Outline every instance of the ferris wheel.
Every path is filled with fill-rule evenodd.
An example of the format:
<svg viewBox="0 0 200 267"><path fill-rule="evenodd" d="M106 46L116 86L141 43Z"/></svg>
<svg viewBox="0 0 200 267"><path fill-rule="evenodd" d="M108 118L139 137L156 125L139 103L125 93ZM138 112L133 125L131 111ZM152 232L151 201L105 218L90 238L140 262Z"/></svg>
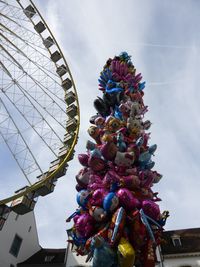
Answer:
<svg viewBox="0 0 200 267"><path fill-rule="evenodd" d="M21 171L20 177L24 186L21 189L16 187L14 192L10 192L9 195L0 195L0 219L3 220L0 224L2 224L10 210L12 210L19 214L24 214L34 209L38 196L44 196L53 192L57 179L65 175L69 161L73 158L74 152L74 148L77 142L80 122L79 103L76 88L69 67L58 45L47 24L34 4L31 0L0 0L0 99L0 148L2 143L14 158ZM3 187L2 193L6 194L10 191ZM3 158L4 151L1 150L1 158ZM11 183L15 184L15 180Z"/></svg>

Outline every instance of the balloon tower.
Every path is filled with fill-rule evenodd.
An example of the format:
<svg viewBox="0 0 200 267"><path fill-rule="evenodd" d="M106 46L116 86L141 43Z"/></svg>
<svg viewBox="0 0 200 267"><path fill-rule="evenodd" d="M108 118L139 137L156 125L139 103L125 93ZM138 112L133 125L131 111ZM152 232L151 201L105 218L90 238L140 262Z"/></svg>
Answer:
<svg viewBox="0 0 200 267"><path fill-rule="evenodd" d="M78 155L78 159L82 167L76 176L76 184L78 208L66 221L73 220L73 227L67 231L69 239L77 253L81 255L87 255L87 261L92 260L92 267L154 267L156 260L156 247L161 243L163 227L168 216L168 211L161 212L157 203L161 200L158 196L158 192L153 192L152 186L160 181L163 176L153 169L155 164L152 159L157 148L157 144L149 145L150 134L149 129L152 122L144 119L144 115L148 110L143 101L145 84L142 80L141 73L137 74L130 57L125 51L118 56L108 59L100 74L99 83L99 89L102 93L102 97L95 98L94 105L97 113L90 118L91 125L88 130L90 138L86 144L86 152Z"/></svg>

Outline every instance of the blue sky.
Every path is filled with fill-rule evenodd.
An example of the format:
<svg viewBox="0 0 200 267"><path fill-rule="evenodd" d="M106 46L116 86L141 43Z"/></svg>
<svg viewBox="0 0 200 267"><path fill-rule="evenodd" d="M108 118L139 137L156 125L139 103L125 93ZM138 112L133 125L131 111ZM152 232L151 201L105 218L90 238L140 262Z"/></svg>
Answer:
<svg viewBox="0 0 200 267"><path fill-rule="evenodd" d="M65 220L76 208L75 176L81 168L77 159L77 153L85 153L85 144L88 139L87 130L90 116L95 114L93 103L96 96L101 94L98 90L98 76L107 58L112 57L125 50L132 55L132 59L138 73L141 72L146 83L145 94L145 104L149 106L149 111L145 116L152 121L150 145L156 143L158 147L155 157L155 165L154 169L163 174L162 180L154 187L154 191L158 191L162 200L160 204L161 210L170 210L170 216L166 225L166 229L175 229L195 227L200 227L199 197L200 187L199 171L200 147L199 143L200 129L199 113L200 109L199 101L200 93L198 86L200 58L199 52L200 46L200 2L195 0L176 0L172 1L148 0L78 0L58 1L50 0L46 1L35 0L35 4L40 10L58 42L64 54L69 65L76 84L80 102L81 116L81 125L79 142L76 148L76 155L67 172L66 176L59 181L54 193L44 198L40 198L35 209L36 218L38 229L40 244L45 247L65 247L67 236L65 230L71 226L66 224Z"/></svg>

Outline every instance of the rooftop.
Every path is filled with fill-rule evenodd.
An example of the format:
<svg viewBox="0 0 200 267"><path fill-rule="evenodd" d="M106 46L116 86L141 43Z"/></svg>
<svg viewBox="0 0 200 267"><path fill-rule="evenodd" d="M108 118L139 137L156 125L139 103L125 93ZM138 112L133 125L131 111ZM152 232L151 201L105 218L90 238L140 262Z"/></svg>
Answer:
<svg viewBox="0 0 200 267"><path fill-rule="evenodd" d="M164 242L161 246L162 254L165 255L173 254L190 253L194 253L199 252L200 254L200 228L192 228L190 229L183 229L179 230L165 231L163 234Z"/></svg>

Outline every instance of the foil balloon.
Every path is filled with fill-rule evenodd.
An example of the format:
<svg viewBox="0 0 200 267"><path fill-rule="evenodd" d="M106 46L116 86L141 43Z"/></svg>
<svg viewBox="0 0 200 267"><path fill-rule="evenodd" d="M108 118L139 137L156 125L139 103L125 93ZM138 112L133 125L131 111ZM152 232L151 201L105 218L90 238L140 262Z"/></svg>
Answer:
<svg viewBox="0 0 200 267"><path fill-rule="evenodd" d="M96 220L94 221L100 222L105 221L106 217L107 217L107 213L103 208L96 206L92 206L89 211L90 215Z"/></svg>
<svg viewBox="0 0 200 267"><path fill-rule="evenodd" d="M139 202L133 195L132 192L125 188L122 188L118 190L116 194L118 197L120 205L126 209L124 210L133 210L138 207L140 203Z"/></svg>
<svg viewBox="0 0 200 267"><path fill-rule="evenodd" d="M122 235L125 223L126 217L126 213L124 208L122 207L121 207L113 214L111 223L110 227L108 231L108 234L109 242L111 246L115 246L119 241Z"/></svg>
<svg viewBox="0 0 200 267"><path fill-rule="evenodd" d="M119 204L119 200L117 196L114 192L111 192L107 194L103 201L103 207L109 214L109 212L113 212L117 208Z"/></svg>
<svg viewBox="0 0 200 267"><path fill-rule="evenodd" d="M113 143L115 142L108 142L104 143L101 147L101 151L102 155L105 159L111 161L112 159L113 161L115 157L117 152L117 146Z"/></svg>
<svg viewBox="0 0 200 267"><path fill-rule="evenodd" d="M135 258L135 251L133 247L127 239L123 237L121 237L121 238L118 245L119 263L120 266L127 267L132 267L134 266Z"/></svg>
<svg viewBox="0 0 200 267"><path fill-rule="evenodd" d="M81 191L77 193L77 202L80 206L85 208L88 202L90 196L90 192L87 190L81 190Z"/></svg>
<svg viewBox="0 0 200 267"><path fill-rule="evenodd" d="M154 220L158 220L160 217L160 210L158 204L157 205L154 201L150 200L143 200L142 203L142 208L145 214L154 219Z"/></svg>
<svg viewBox="0 0 200 267"><path fill-rule="evenodd" d="M83 213L85 214L81 214L77 219L75 223L75 228L77 232L80 236L81 238L85 238L89 237L93 234L94 228L94 220L92 216L87 213Z"/></svg>
<svg viewBox="0 0 200 267"><path fill-rule="evenodd" d="M93 257L93 267L114 267L114 266L118 267L118 260L116 251L114 249L110 248L109 244L106 243L105 240L102 241L98 243L100 244L95 244L95 247ZM98 237L99 240L102 237ZM97 241L95 242L97 243Z"/></svg>
<svg viewBox="0 0 200 267"><path fill-rule="evenodd" d="M87 167L88 165L89 155L85 154L80 154L78 155L78 159L80 163L80 164Z"/></svg>
<svg viewBox="0 0 200 267"><path fill-rule="evenodd" d="M103 206L103 203L106 196L108 195L109 191L107 189L103 188L99 188L97 189L93 192L92 197L90 200L91 205L99 206Z"/></svg>

